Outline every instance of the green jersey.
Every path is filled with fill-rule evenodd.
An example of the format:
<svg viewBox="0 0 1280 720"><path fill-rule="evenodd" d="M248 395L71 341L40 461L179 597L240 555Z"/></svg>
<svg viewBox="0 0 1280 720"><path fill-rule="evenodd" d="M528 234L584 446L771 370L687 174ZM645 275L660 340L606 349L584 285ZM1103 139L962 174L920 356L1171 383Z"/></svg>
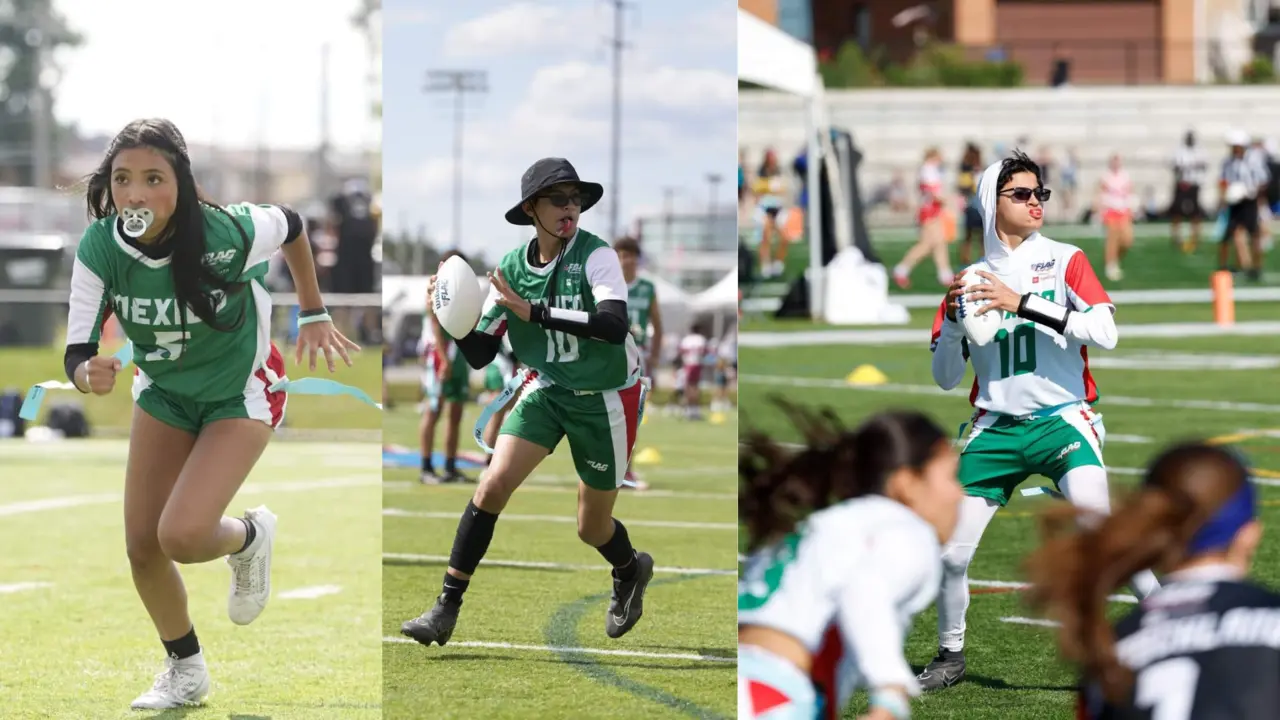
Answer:
<svg viewBox="0 0 1280 720"><path fill-rule="evenodd" d="M515 356L524 364L538 371L541 378L549 383L580 391L612 390L622 386L639 363L638 349L629 333L623 345L614 345L557 331L547 330L538 325L521 320L504 307L496 304L498 293L491 289L476 330L497 337L507 333ZM531 253L536 253L536 239L506 254L499 265L503 277L514 292L532 303L546 303L551 293L548 286L557 265L554 308L594 312L599 302L616 299L626 302L627 288L616 253L599 237L580 230L569 242L560 259L542 267L535 267L529 260Z"/></svg>
<svg viewBox="0 0 1280 720"><path fill-rule="evenodd" d="M628 285L628 311L631 333L640 347L647 347L649 339L649 327L652 308L656 298L655 287L651 281L638 277Z"/></svg>
<svg viewBox="0 0 1280 720"><path fill-rule="evenodd" d="M263 366L271 350L270 329L271 299L265 283L269 259L288 238L288 221L280 207L246 204L227 206L227 214L203 205L206 239L204 264L227 279L248 282L242 290L227 296L217 293L217 317L220 323L232 326L243 312L245 320L237 329L225 333L213 330L186 307L180 318L168 257L156 259L147 256L120 233L116 214L95 222L85 232L79 244L73 268L67 344L98 343L108 303L134 347L134 359L144 382L179 396L210 402L243 394L252 375Z"/></svg>

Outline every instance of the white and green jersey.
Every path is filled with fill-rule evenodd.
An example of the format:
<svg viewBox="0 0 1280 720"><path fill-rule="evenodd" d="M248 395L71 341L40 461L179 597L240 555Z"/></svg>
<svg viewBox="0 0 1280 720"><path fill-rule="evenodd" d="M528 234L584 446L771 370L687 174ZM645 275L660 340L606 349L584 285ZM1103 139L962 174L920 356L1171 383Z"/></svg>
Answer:
<svg viewBox="0 0 1280 720"><path fill-rule="evenodd" d="M646 279L638 277L628 285L628 311L630 330L639 347L648 347L650 321L652 310L656 297L655 288L652 282Z"/></svg>
<svg viewBox="0 0 1280 720"><path fill-rule="evenodd" d="M185 307L185 329L179 315L169 258L152 259L128 242L119 230L116 214L97 221L87 228L78 247L72 274L67 344L98 343L108 302L134 348L134 362L151 383L172 394L208 402L242 395L252 374L264 365L271 348L270 335L271 297L264 283L269 259L288 238L288 221L283 211L277 206L239 204L226 207L227 214L203 205L206 238L205 265L229 280L246 281L246 287L230 297L218 297L218 322L232 326L243 311L246 320L238 329L225 333L213 330ZM243 235L234 227L232 219L245 231ZM242 274L231 277L243 266Z"/></svg>
<svg viewBox="0 0 1280 720"><path fill-rule="evenodd" d="M496 303L499 294L492 288L475 331L499 337L507 333L513 352L520 362L538 371L542 381L580 391L612 390L624 385L639 364L639 353L633 337L629 333L623 345L614 345L557 331L551 331L520 319ZM556 275L555 308L594 312L598 303L608 300L627 301L627 287L616 253L599 237L580 229L569 242L560 259L542 267L535 267L528 260L536 239L505 254L499 265L503 277L515 293L532 303L544 303L551 294L548 286L557 264L562 265Z"/></svg>

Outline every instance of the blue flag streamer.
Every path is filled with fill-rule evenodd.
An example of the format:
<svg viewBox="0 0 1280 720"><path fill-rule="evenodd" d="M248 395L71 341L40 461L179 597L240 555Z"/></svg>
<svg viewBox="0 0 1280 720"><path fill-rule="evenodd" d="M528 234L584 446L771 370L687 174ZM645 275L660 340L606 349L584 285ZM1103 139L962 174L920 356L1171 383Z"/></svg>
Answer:
<svg viewBox="0 0 1280 720"><path fill-rule="evenodd" d="M373 407L383 410L382 404L375 401L361 389L324 378L309 377L296 380L280 380L271 385L268 389L273 392L283 389L288 393L306 395L337 396L342 395L352 396Z"/></svg>
<svg viewBox="0 0 1280 720"><path fill-rule="evenodd" d="M48 390L78 390L73 383L56 380L48 380L33 386L29 389L19 413L19 417L29 422L37 420L38 414ZM120 361L123 369L133 363L134 350L132 342L128 342L112 356Z"/></svg>

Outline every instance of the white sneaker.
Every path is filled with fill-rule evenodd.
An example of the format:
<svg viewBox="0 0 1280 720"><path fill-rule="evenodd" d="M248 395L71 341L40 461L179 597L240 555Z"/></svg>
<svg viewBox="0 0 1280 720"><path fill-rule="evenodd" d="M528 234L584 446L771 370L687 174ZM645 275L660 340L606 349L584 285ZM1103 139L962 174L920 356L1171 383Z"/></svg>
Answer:
<svg viewBox="0 0 1280 720"><path fill-rule="evenodd" d="M209 690L210 682L207 668L202 651L195 655L181 660L175 660L166 656L166 671L157 675L151 689L134 700L131 704L132 709L158 710L198 705L202 704Z"/></svg>
<svg viewBox="0 0 1280 720"><path fill-rule="evenodd" d="M255 539L244 551L228 555L227 562L233 571L228 604L229 618L238 625L247 625L257 618L263 611L270 595L270 573L273 542L278 518L263 505L246 511L245 518L254 524L256 531Z"/></svg>

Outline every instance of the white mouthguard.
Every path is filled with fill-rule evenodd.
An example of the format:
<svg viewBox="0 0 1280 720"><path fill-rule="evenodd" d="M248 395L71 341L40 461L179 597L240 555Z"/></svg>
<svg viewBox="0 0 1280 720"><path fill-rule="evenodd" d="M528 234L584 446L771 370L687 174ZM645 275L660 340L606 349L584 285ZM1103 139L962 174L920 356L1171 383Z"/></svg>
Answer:
<svg viewBox="0 0 1280 720"><path fill-rule="evenodd" d="M146 208L135 209L127 208L120 211L120 216L123 221L123 232L130 237L136 239L142 236L153 222L154 218L153 212Z"/></svg>

